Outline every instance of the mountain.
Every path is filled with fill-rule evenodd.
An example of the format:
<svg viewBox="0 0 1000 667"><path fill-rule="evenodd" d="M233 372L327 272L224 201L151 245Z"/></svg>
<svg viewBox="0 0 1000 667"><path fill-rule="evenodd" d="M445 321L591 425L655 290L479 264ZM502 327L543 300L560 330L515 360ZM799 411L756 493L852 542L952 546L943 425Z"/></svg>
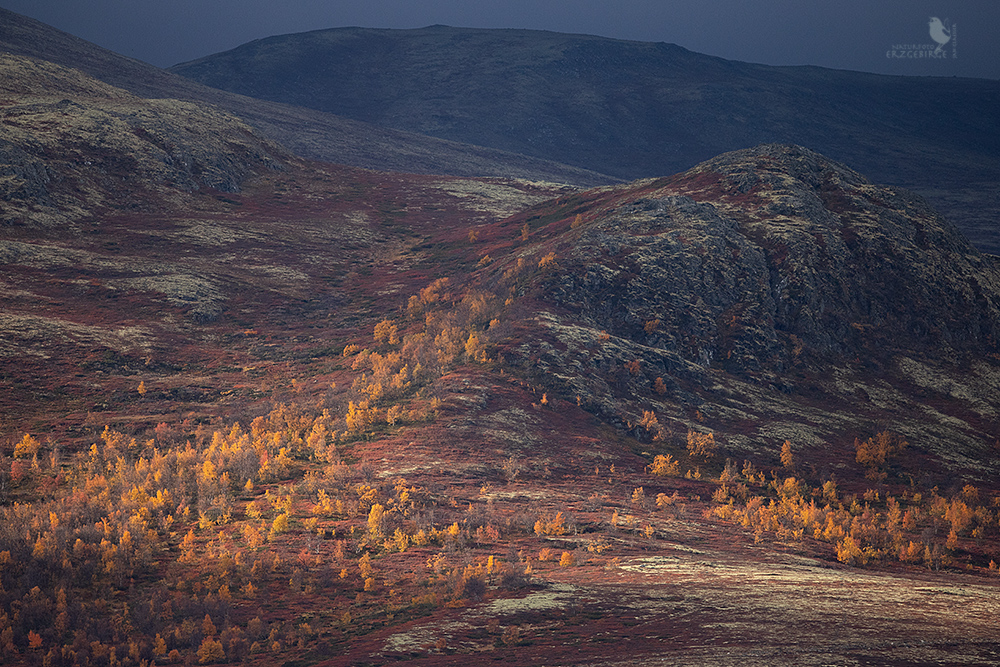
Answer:
<svg viewBox="0 0 1000 667"><path fill-rule="evenodd" d="M342 28L260 39L232 50L173 67L171 71L214 87L257 98L304 106L383 126L560 161L626 179L673 174L720 153L770 142L798 143L848 164L878 180L924 192L983 249L999 250L991 220L996 218L1000 141L994 120L1000 113L1000 81L887 76L809 67L773 67L730 61L691 52L677 46L535 31L470 29L435 26L415 30Z"/></svg>
<svg viewBox="0 0 1000 667"><path fill-rule="evenodd" d="M585 189L551 182L387 172L302 159L234 112L192 100L145 97L72 68L24 55L2 54L0 68L0 657L3 665L282 664L631 664L810 664L993 664L997 657L1000 467L1000 275L995 257L981 253L921 198L799 145L772 143L718 155L677 174Z"/></svg>
<svg viewBox="0 0 1000 667"><path fill-rule="evenodd" d="M500 150L477 147L379 127L322 112L225 93L193 82L142 62L112 52L34 20L0 8L0 51L38 59L78 69L99 80L144 98L167 98L215 106L239 117L262 134L304 157L374 169L475 176L504 176L592 185L611 182L615 179L582 169Z"/></svg>

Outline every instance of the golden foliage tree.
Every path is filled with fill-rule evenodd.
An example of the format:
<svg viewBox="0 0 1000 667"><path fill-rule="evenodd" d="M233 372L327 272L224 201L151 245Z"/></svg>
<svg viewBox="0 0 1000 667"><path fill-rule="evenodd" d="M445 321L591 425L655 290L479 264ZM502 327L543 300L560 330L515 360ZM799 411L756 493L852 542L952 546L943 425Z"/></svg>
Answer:
<svg viewBox="0 0 1000 667"><path fill-rule="evenodd" d="M553 518L544 517L537 520L534 526L534 530L537 535L563 535L567 533L567 528L564 516L562 512L558 512Z"/></svg>
<svg viewBox="0 0 1000 667"><path fill-rule="evenodd" d="M866 468L866 477L876 481L884 480L887 475L886 467L891 458L903 450L908 444L902 437L888 431L883 431L864 441L856 438L854 444L856 451L856 461Z"/></svg>
<svg viewBox="0 0 1000 667"><path fill-rule="evenodd" d="M14 454L14 458L31 458L36 455L40 447L40 442L29 434L26 433L22 439L15 445Z"/></svg>
<svg viewBox="0 0 1000 667"><path fill-rule="evenodd" d="M224 662L226 658L224 648L221 642L210 637L206 637L203 641L197 652L199 664L207 664L220 662Z"/></svg>
<svg viewBox="0 0 1000 667"><path fill-rule="evenodd" d="M690 456L703 458L708 460L714 457L717 452L717 447L713 433L700 433L689 429L687 436L687 449Z"/></svg>
<svg viewBox="0 0 1000 667"><path fill-rule="evenodd" d="M672 457L669 453L664 455L657 455L652 463L647 466L647 470L652 474L662 477L671 476L680 476L680 462Z"/></svg>
<svg viewBox="0 0 1000 667"><path fill-rule="evenodd" d="M790 440L785 440L782 446L780 458L783 467L790 469L794 467L794 456L792 450L792 446Z"/></svg>
<svg viewBox="0 0 1000 667"><path fill-rule="evenodd" d="M376 342L381 343L386 343L390 345L395 345L399 343L398 328L390 319L384 319L374 326L374 337Z"/></svg>
<svg viewBox="0 0 1000 667"><path fill-rule="evenodd" d="M558 266L557 257L555 252L549 252L541 258L538 264L539 269L545 270L548 269L556 269Z"/></svg>

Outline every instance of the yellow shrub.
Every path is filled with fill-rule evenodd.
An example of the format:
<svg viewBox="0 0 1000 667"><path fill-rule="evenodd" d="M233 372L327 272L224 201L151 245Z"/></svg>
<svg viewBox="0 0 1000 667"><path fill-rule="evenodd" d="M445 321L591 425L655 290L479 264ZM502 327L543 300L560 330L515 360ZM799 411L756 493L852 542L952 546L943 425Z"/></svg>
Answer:
<svg viewBox="0 0 1000 667"><path fill-rule="evenodd" d="M40 447L40 442L34 438L29 434L26 433L20 442L15 445L14 454L14 458L30 458L37 454Z"/></svg>
<svg viewBox="0 0 1000 667"><path fill-rule="evenodd" d="M537 520L533 529L537 535L564 535L567 530L564 517L562 512L558 512L554 518L543 517Z"/></svg>
<svg viewBox="0 0 1000 667"><path fill-rule="evenodd" d="M669 454L664 455L657 455L654 459L653 463L646 467L651 474L662 477L667 476L679 476L679 471L680 463Z"/></svg>
<svg viewBox="0 0 1000 667"><path fill-rule="evenodd" d="M225 653L221 642L209 637L205 638L197 652L199 660L199 664L206 664L226 661Z"/></svg>
<svg viewBox="0 0 1000 667"><path fill-rule="evenodd" d="M689 429L687 437L687 447L689 454L693 457L701 457L707 460L713 457L717 451L717 447L713 433L700 433Z"/></svg>
<svg viewBox="0 0 1000 667"><path fill-rule="evenodd" d="M273 539L276 536L288 531L290 527L289 516L287 513L282 513L275 518L272 524L269 537Z"/></svg>

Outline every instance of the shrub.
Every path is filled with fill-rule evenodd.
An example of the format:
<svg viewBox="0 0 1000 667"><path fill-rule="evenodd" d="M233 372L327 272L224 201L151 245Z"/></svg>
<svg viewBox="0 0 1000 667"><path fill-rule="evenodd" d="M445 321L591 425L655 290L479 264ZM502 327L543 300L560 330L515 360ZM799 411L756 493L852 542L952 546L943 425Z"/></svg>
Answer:
<svg viewBox="0 0 1000 667"><path fill-rule="evenodd" d="M903 450L908 444L902 437L887 431L883 431L864 441L855 438L856 461L866 468L866 477L875 481L885 480L886 475L885 468L891 458Z"/></svg>
<svg viewBox="0 0 1000 667"><path fill-rule="evenodd" d="M564 535L567 531L565 520L562 512L558 512L554 518L543 517L537 520L534 526L534 530L537 535Z"/></svg>
<svg viewBox="0 0 1000 667"><path fill-rule="evenodd" d="M459 594L461 598L479 600L485 595L487 588L486 583L480 571L467 571L462 577Z"/></svg>
<svg viewBox="0 0 1000 667"><path fill-rule="evenodd" d="M652 463L647 466L647 470L652 474L662 477L669 476L680 476L679 469L680 463L669 454L664 455L657 455Z"/></svg>
<svg viewBox="0 0 1000 667"><path fill-rule="evenodd" d="M277 536L288 531L290 526L289 523L289 515L286 513L282 513L275 518L270 529L269 538L272 539Z"/></svg>
<svg viewBox="0 0 1000 667"><path fill-rule="evenodd" d="M30 458L37 454L40 447L40 442L29 434L26 433L20 442L15 445L14 454L14 458Z"/></svg>
<svg viewBox="0 0 1000 667"><path fill-rule="evenodd" d="M689 454L693 457L700 457L708 460L715 456L717 452L717 447L713 433L699 433L689 429L687 437L687 449Z"/></svg>
<svg viewBox="0 0 1000 667"><path fill-rule="evenodd" d="M197 653L199 660L199 664L206 664L225 661L225 653L221 642L209 637L204 639Z"/></svg>
<svg viewBox="0 0 1000 667"><path fill-rule="evenodd" d="M785 440L782 446L780 458L782 464L786 469L790 469L794 467L794 456L792 450L792 446L789 440Z"/></svg>
<svg viewBox="0 0 1000 667"><path fill-rule="evenodd" d="M385 319L374 326L374 337L377 343L387 343L391 345L395 345L399 343L398 331L397 327L391 320Z"/></svg>

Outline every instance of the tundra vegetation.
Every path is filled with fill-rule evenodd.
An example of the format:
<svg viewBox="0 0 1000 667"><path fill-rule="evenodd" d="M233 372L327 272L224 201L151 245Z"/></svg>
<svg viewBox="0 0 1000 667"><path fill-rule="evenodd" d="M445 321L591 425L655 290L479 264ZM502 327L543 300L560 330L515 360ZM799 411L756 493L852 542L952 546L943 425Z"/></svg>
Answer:
<svg viewBox="0 0 1000 667"><path fill-rule="evenodd" d="M673 177L587 191L514 179L449 179L369 172L295 160L225 114L127 96L65 71L6 59L4 120L17 161L2 233L0 421L0 660L4 665L303 664L322 661L461 660L482 651L538 665L588 646L599 663L628 638L656 659L681 647L754 645L768 628L781 628L772 645L784 652L793 628L809 628L799 650L815 656L814 613L851 622L838 650L857 660L856 612L838 591L870 584L880 650L941 616L941 662L974 662L954 653L992 650L1000 526L995 485L1000 274L926 206L798 147L768 146L725 156ZM794 598L745 581L763 561L810 572L827 596L784 624L762 607ZM883 595L893 577L910 598L893 608ZM912 585L921 580L948 590L946 604ZM954 610L951 582L962 582L961 614ZM20 88L22 79L42 89L34 99ZM715 567L725 557L747 569Z"/></svg>
<svg viewBox="0 0 1000 667"><path fill-rule="evenodd" d="M165 425L139 437L107 428L88 450L65 456L26 433L1 464L5 505L0 511L0 648L5 660L67 665L241 662L271 663L319 646L334 646L379 627L529 587L546 568L607 568L617 564L616 540L626 534L655 541L659 528L702 499L677 493L681 480L696 480L712 502L701 505L707 519L736 524L760 541L825 543L830 558L852 567L880 567L896 561L911 567L989 572L997 570L1000 498L967 484L953 496L900 483L898 460L907 443L895 433L881 432L855 443L857 472L877 485L847 492L836 481L798 472L792 442L784 441L778 462L728 459L711 431L688 429L683 443L662 441L663 427L654 411L645 411L639 424L662 446L643 472L596 468L593 475L630 490L622 499L597 502L598 510L576 514L545 507L532 514L484 502L495 490L484 484L477 499L456 502L453 488L425 488L359 457L360 446L374 437L433 422L440 405L425 389L456 368L501 367L497 357L498 332L514 304L520 269L544 270L547 254L540 262L517 264L498 286L512 289L506 296L474 289L462 290L441 278L415 294L396 318L379 320L368 338L345 346L340 359L354 377L342 412L284 403L246 423L182 433ZM262 618L258 605L271 597L307 601L310 612ZM514 484L523 467L511 456L496 473L498 484Z"/></svg>

